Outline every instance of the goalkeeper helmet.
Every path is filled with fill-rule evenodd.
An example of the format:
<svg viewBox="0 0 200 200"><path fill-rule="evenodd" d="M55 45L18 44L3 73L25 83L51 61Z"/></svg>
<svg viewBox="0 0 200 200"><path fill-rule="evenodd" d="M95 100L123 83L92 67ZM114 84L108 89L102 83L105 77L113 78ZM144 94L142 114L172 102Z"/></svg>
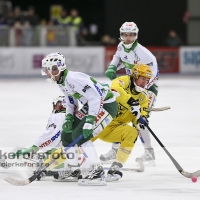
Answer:
<svg viewBox="0 0 200 200"><path fill-rule="evenodd" d="M138 34L139 30L137 26L134 22L126 22L123 24L122 25L119 30L120 30L120 38L122 42L123 40L123 43L125 47L125 48L129 49L133 46L132 45L138 37ZM122 36L127 33L134 33L134 37L133 42L129 44L125 44L124 41L124 37Z"/></svg>
<svg viewBox="0 0 200 200"><path fill-rule="evenodd" d="M42 65L41 74L43 75L47 75L47 73L51 75L51 78L50 78L52 82L53 82L57 81L55 80L55 76L58 76L60 73L61 72L65 70L66 69L65 58L62 54L58 52L53 52L55 53L52 53L46 56L42 61ZM54 70L58 70L58 74L54 75L52 75L52 71L56 71Z"/></svg>
<svg viewBox="0 0 200 200"><path fill-rule="evenodd" d="M152 75L152 71L151 69L148 65L140 63L137 63L137 65L136 63L132 69L132 76L134 79L135 80L139 78L139 76L145 77L146 78L150 80L153 74ZM138 92L140 92L144 91L144 88L140 87L136 85L135 81L134 80L135 90Z"/></svg>

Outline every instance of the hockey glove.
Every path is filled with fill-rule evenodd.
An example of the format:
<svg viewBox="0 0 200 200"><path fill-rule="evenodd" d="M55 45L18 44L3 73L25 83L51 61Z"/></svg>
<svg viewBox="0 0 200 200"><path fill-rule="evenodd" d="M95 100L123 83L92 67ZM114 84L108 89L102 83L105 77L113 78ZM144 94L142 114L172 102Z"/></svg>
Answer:
<svg viewBox="0 0 200 200"><path fill-rule="evenodd" d="M130 110L132 114L136 117L137 121L140 117L140 106L139 102L131 97L128 101L127 104L129 104L131 106Z"/></svg>
<svg viewBox="0 0 200 200"><path fill-rule="evenodd" d="M88 115L86 118L85 125L84 123L83 130L83 135L85 139L89 137L93 133L94 123L94 122L96 118L96 116Z"/></svg>
<svg viewBox="0 0 200 200"><path fill-rule="evenodd" d="M115 79L116 77L116 72L117 68L114 66L109 66L107 70L105 72L106 77L107 77L111 80Z"/></svg>
<svg viewBox="0 0 200 200"><path fill-rule="evenodd" d="M22 156L24 157L22 158L31 158L33 155L34 154L40 149L36 146L34 144L32 147L28 148L21 149L17 151L17 152L12 155L13 158L18 158Z"/></svg>
<svg viewBox="0 0 200 200"><path fill-rule="evenodd" d="M142 116L138 119L138 126L139 128L144 130L146 125L148 125L149 122L146 117Z"/></svg>
<svg viewBox="0 0 200 200"><path fill-rule="evenodd" d="M66 119L65 117L65 122L62 127L63 131L67 133L71 133L72 131L72 126L74 119L73 115L71 114L67 114Z"/></svg>

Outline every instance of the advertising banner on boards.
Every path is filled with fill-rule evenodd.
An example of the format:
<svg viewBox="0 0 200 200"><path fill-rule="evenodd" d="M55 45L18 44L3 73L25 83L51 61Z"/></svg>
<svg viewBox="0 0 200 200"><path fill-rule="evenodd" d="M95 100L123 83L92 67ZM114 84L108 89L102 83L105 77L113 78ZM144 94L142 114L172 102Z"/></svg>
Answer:
<svg viewBox="0 0 200 200"><path fill-rule="evenodd" d="M200 47L181 47L180 50L180 72L183 74L193 74L200 73Z"/></svg>
<svg viewBox="0 0 200 200"><path fill-rule="evenodd" d="M36 75L40 76L41 64L42 59L48 54L54 52L59 52L63 54L66 58L66 64L68 69L74 71L78 71L93 75L103 75L104 71L104 47L72 47L68 48L60 47L62 48L57 47L47 48L34 48L36 47L28 48L23 48L17 47L19 48L0 48L0 76L5 75L13 75L11 76L18 75Z"/></svg>

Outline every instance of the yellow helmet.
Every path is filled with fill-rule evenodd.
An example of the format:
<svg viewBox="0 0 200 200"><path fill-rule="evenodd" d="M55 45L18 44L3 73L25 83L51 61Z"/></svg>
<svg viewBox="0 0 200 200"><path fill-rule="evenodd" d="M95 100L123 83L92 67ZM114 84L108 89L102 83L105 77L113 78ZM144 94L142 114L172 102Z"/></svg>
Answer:
<svg viewBox="0 0 200 200"><path fill-rule="evenodd" d="M148 65L141 63L137 63L137 65L136 63L132 69L132 76L137 79L138 79L139 76L141 76L151 79L152 75L152 71Z"/></svg>

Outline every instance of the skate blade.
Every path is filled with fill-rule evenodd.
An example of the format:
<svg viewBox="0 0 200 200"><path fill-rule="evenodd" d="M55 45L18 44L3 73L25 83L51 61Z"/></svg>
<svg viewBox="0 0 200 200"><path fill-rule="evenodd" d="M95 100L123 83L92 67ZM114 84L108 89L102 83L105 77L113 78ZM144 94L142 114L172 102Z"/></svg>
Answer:
<svg viewBox="0 0 200 200"><path fill-rule="evenodd" d="M53 179L54 182L78 182L78 178L74 178L72 179Z"/></svg>
<svg viewBox="0 0 200 200"><path fill-rule="evenodd" d="M114 161L114 159L105 161L100 160L102 164L112 164Z"/></svg>
<svg viewBox="0 0 200 200"><path fill-rule="evenodd" d="M112 182L117 181L122 178L121 177L121 176L117 174L112 175L114 176L107 176L106 178L106 182Z"/></svg>
<svg viewBox="0 0 200 200"><path fill-rule="evenodd" d="M97 179L92 179L94 180L86 179L79 179L78 181L78 185L83 186L106 186L107 184L105 180L105 178L101 178Z"/></svg>
<svg viewBox="0 0 200 200"><path fill-rule="evenodd" d="M152 167L156 166L156 164L154 160L152 160L147 163L149 167L150 166Z"/></svg>

